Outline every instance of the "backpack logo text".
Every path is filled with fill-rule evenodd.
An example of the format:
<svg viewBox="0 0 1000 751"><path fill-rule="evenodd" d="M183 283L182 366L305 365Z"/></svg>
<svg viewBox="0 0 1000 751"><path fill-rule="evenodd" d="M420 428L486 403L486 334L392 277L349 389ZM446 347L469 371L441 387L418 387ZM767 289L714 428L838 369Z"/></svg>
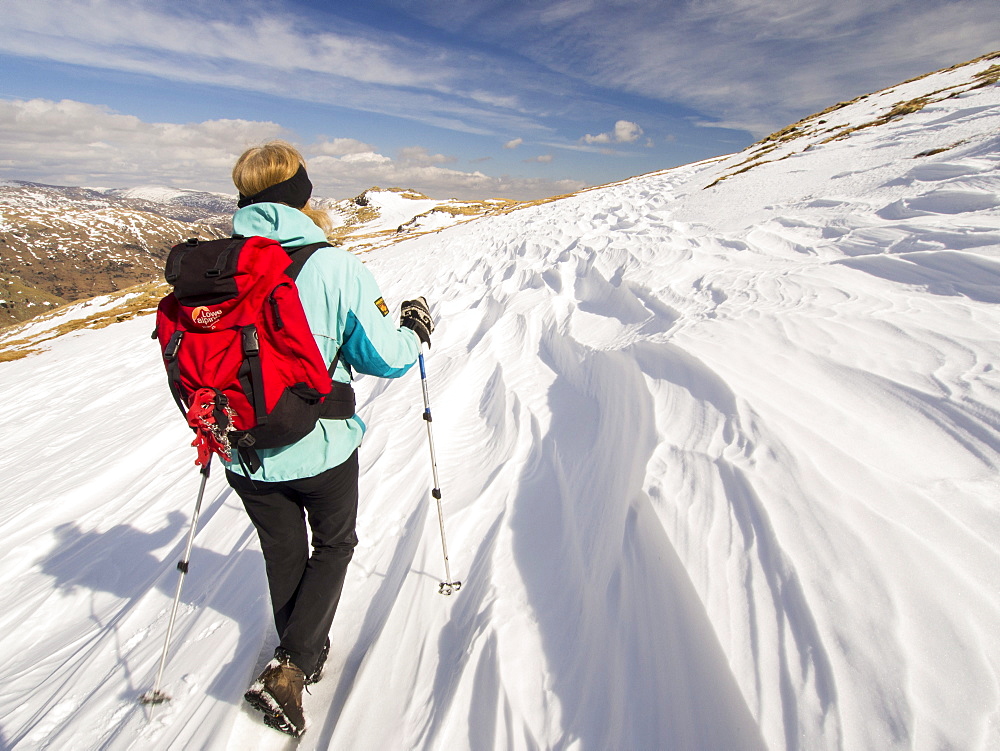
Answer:
<svg viewBox="0 0 1000 751"><path fill-rule="evenodd" d="M199 306L192 311L191 316L194 323L200 326L211 328L217 320L222 316L222 311L218 310L212 310L206 306Z"/></svg>

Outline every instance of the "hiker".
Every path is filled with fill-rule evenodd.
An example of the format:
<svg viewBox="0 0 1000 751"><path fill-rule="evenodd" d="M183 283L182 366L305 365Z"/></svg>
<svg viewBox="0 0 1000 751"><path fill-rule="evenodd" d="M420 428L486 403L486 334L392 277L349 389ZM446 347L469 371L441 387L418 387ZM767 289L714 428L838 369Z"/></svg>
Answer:
<svg viewBox="0 0 1000 751"><path fill-rule="evenodd" d="M358 449L366 426L356 414L348 419L320 419L310 434L287 446L256 450L259 466L254 470L235 453L226 465L227 480L241 498L260 539L279 644L274 657L245 694L246 701L264 713L266 723L296 737L306 730L301 698L303 687L320 680L330 644L328 636L355 546L359 472ZM336 362L333 381L349 384L352 371L387 378L401 377L417 361L422 342L429 346L433 325L424 297L403 303L399 328L388 318L389 310L371 273L356 256L340 248L321 247L310 256L295 278L309 327L327 364ZM236 162L232 175L240 196L233 222L234 235L271 237L288 250L325 240L331 227L327 214L310 208L311 185L302 155L287 142L273 141L246 151ZM306 517L312 534L312 554L307 541Z"/></svg>

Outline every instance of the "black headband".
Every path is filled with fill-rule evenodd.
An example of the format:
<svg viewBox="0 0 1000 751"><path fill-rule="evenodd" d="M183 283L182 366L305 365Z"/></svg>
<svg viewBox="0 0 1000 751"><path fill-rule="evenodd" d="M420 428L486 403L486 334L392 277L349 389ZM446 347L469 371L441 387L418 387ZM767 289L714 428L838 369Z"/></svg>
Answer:
<svg viewBox="0 0 1000 751"><path fill-rule="evenodd" d="M284 203L294 208L301 209L307 204L312 192L312 184L308 177L305 167L300 164L299 168L293 176L269 187L252 196L245 196L240 192L238 207L243 208L252 204L267 202L272 203Z"/></svg>

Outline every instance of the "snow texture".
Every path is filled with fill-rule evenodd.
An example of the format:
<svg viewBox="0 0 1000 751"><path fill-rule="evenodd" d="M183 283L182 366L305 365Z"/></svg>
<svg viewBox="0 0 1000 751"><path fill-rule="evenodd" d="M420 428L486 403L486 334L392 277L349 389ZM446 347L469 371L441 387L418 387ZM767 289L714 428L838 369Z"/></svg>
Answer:
<svg viewBox="0 0 1000 751"><path fill-rule="evenodd" d="M358 379L359 412L370 426L363 448L359 544L335 623L326 677L304 698L310 725L300 749L1000 749L1000 378L1000 89L989 85L709 185L743 159L738 156L651 174L548 204L478 220L366 255L390 302L424 293L439 324L427 362L452 572L464 585L453 597L436 594L444 575L417 372L397 381ZM278 750L292 743L245 707L241 695L275 648L261 557L252 527L220 471L210 478L163 687L173 700L153 709L136 701L152 686L198 481L189 434L173 406L146 317L57 338L41 354L0 365L5 426L0 442L0 564L6 591L0 621L0 748Z"/></svg>

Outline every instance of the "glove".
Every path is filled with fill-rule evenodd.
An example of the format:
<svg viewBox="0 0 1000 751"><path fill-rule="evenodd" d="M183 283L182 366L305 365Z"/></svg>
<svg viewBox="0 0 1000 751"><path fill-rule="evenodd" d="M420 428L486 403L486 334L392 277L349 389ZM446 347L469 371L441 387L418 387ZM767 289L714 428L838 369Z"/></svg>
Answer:
<svg viewBox="0 0 1000 751"><path fill-rule="evenodd" d="M422 342L430 348L430 335L434 330L434 326L425 297L422 296L416 299L402 302L399 325L407 327L414 331Z"/></svg>

